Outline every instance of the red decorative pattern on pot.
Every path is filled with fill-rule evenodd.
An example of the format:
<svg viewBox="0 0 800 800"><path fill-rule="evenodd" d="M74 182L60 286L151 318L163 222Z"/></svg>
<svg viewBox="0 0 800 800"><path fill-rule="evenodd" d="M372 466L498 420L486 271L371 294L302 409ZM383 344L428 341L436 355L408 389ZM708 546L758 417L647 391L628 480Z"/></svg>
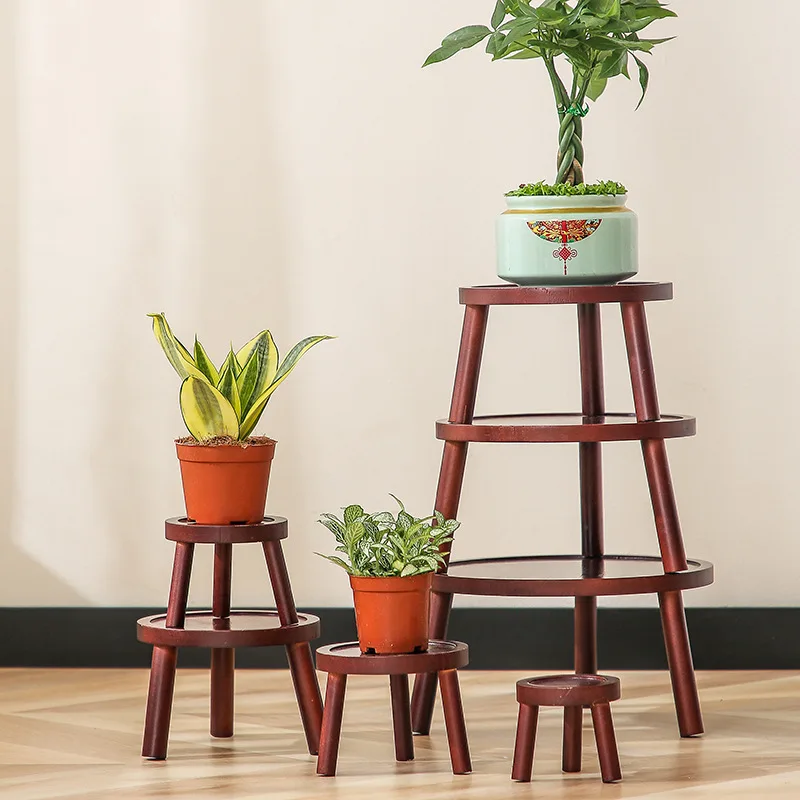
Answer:
<svg viewBox="0 0 800 800"><path fill-rule="evenodd" d="M553 251L553 257L562 260L564 264L564 275L568 275L568 262L578 256L577 250L567 245L582 241L592 235L601 225L603 219L587 219L583 220L569 220L528 222L528 227L539 237L550 242L560 242L562 246Z"/></svg>

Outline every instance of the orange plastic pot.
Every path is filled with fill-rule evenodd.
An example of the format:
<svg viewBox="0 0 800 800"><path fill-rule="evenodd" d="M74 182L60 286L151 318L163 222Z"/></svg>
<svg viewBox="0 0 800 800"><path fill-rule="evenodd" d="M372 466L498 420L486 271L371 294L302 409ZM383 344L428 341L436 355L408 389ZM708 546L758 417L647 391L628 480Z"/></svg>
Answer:
<svg viewBox="0 0 800 800"><path fill-rule="evenodd" d="M430 596L433 572L409 577L392 577L382 578L350 576L350 583L353 591L356 620L360 648L363 653L388 654L423 652L428 649Z"/></svg>
<svg viewBox="0 0 800 800"><path fill-rule="evenodd" d="M180 463L187 517L200 524L223 525L238 523L255 523L263 520L271 466L276 442L265 438L254 443L243 446L229 444L221 445L207 445L175 442Z"/></svg>

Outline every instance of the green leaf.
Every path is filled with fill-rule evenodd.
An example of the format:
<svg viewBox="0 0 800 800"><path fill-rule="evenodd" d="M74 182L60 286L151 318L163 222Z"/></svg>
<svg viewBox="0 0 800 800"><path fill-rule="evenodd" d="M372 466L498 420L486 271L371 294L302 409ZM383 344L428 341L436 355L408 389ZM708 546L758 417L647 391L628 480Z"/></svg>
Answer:
<svg viewBox="0 0 800 800"><path fill-rule="evenodd" d="M446 60L462 50L470 48L479 43L493 33L487 26L466 26L450 34L443 40L442 46L429 55L424 63L423 67Z"/></svg>
<svg viewBox="0 0 800 800"><path fill-rule="evenodd" d="M245 415L253 402L266 388L274 380L278 367L278 353L270 331L263 331L236 354L236 361L244 366L237 379L243 412Z"/></svg>
<svg viewBox="0 0 800 800"><path fill-rule="evenodd" d="M200 341L195 336L194 353L194 363L215 387L219 382L220 376L215 366L208 356Z"/></svg>
<svg viewBox="0 0 800 800"><path fill-rule="evenodd" d="M506 5L505 0L498 0L491 19L491 27L496 30L503 22L506 16Z"/></svg>
<svg viewBox="0 0 800 800"><path fill-rule="evenodd" d="M587 92L587 96L590 100L595 101L603 94L607 86L608 78L602 77L595 75L591 80L588 86Z"/></svg>
<svg viewBox="0 0 800 800"><path fill-rule="evenodd" d="M645 98L649 85L650 76L648 67L641 59L634 54L633 57L639 68L639 78L642 91L642 95L635 109L638 110Z"/></svg>
<svg viewBox="0 0 800 800"><path fill-rule="evenodd" d="M621 11L621 5L620 0L590 0L587 6L595 16L607 19L614 19L619 18Z"/></svg>
<svg viewBox="0 0 800 800"><path fill-rule="evenodd" d="M344 521L346 525L348 525L354 522L359 518L364 516L364 510L362 506L358 505L350 505L344 509Z"/></svg>
<svg viewBox="0 0 800 800"><path fill-rule="evenodd" d="M230 402L239 420L242 420L242 404L237 381L234 377L230 366L226 366L219 380L217 387L222 395Z"/></svg>
<svg viewBox="0 0 800 800"><path fill-rule="evenodd" d="M153 320L153 332L168 360L180 377L185 380L189 376L195 377L207 382L207 378L199 368L195 365L194 360L189 352L177 339L172 332L164 314L148 314Z"/></svg>
<svg viewBox="0 0 800 800"><path fill-rule="evenodd" d="M283 360L271 384L251 403L250 407L241 424L241 438L244 439L248 437L255 427L271 396L274 392L293 370L303 355L316 344L335 337L325 335L308 337L297 344Z"/></svg>
<svg viewBox="0 0 800 800"><path fill-rule="evenodd" d="M319 553L314 553L344 569L348 574L353 574L353 569L341 559L335 556L330 556Z"/></svg>
<svg viewBox="0 0 800 800"><path fill-rule="evenodd" d="M218 436L229 436L237 440L239 433L239 424L237 416L230 402L215 388L208 383L206 379L200 379L190 376L183 381L180 392L180 406L184 421L191 434L200 442Z"/></svg>
<svg viewBox="0 0 800 800"><path fill-rule="evenodd" d="M226 370L230 370L235 378L239 376L242 368L232 348L222 365L220 369L220 376L222 376Z"/></svg>

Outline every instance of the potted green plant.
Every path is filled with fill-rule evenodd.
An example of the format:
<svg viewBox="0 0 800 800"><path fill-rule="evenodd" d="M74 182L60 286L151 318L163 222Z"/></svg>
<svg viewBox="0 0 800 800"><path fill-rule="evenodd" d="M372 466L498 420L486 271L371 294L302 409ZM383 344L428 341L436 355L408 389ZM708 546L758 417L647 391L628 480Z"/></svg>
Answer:
<svg viewBox="0 0 800 800"><path fill-rule="evenodd" d="M182 380L179 397L182 416L191 436L176 440L188 518L198 523L218 525L259 522L263 518L275 440L253 433L272 395L311 347L332 336L310 336L294 346L281 362L270 330L262 331L237 351L231 350L218 368L196 337L192 354L174 335L164 314L151 314L155 336L170 363Z"/></svg>
<svg viewBox="0 0 800 800"><path fill-rule="evenodd" d="M621 75L630 79L629 63L632 59L638 71L643 101L651 78L644 57L666 39L641 38L642 31L656 21L677 15L657 0L498 0L489 25L471 25L452 32L428 58L423 66L445 61L459 52L485 41L485 50L495 60L538 59L545 65L553 91L559 121L557 167L554 183L524 184L506 195L508 208L497 223L498 277L522 285L596 284L613 283L634 276L638 270L637 216L626 206L627 190L617 182L585 183L583 128L589 105L601 96L610 80ZM567 61L572 71L567 81L558 67Z"/></svg>
<svg viewBox="0 0 800 800"><path fill-rule="evenodd" d="M319 521L333 534L338 544L335 550L344 557L322 555L348 572L353 593L359 642L362 652L379 654L424 652L428 646L428 625L431 587L433 574L444 559L443 547L450 541L459 524L456 520L447 520L438 512L427 518L417 518L408 513L401 502L393 495L400 508L396 516L390 512L366 513L361 505L351 505L345 508L341 519L331 514L322 514Z"/></svg>

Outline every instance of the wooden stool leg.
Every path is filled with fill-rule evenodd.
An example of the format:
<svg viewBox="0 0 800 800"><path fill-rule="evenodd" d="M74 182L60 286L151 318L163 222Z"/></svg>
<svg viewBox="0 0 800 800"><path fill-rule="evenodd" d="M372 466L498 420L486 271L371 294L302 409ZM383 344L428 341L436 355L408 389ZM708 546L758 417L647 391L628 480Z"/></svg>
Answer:
<svg viewBox="0 0 800 800"><path fill-rule="evenodd" d="M699 735L704 731L681 595L678 591L661 594L662 622L669 660L669 664L681 737ZM664 440L646 440L641 443L664 568L666 572L685 571L687 564L677 508ZM661 418L645 311L643 303L622 303L622 313L637 420L648 421Z"/></svg>
<svg viewBox="0 0 800 800"><path fill-rule="evenodd" d="M314 666L309 643L296 643L286 647L290 670L309 752L313 755L319 752L323 711L321 694ZM268 541L263 544L264 551L279 617L282 625L296 624L298 620L296 609L282 548L279 541Z"/></svg>
<svg viewBox="0 0 800 800"><path fill-rule="evenodd" d="M532 775L537 724L539 710L538 706L530 706L520 703L512 770L512 780L523 782L530 782Z"/></svg>
<svg viewBox="0 0 800 800"><path fill-rule="evenodd" d="M177 647L155 646L153 650L143 741L142 756L155 760L162 760L166 758L177 660ZM194 549L194 544L180 542L176 544L166 620L167 627L179 628L184 625Z"/></svg>
<svg viewBox="0 0 800 800"><path fill-rule="evenodd" d="M409 761L414 759L414 749L410 715L408 675L390 675L391 700L396 759L398 761Z"/></svg>
<svg viewBox="0 0 800 800"><path fill-rule="evenodd" d="M488 306L468 306L465 310L460 347L449 416L450 421L456 423L470 423L473 419L488 316ZM445 442L436 497L435 508L447 518L455 518L458 511L468 449L467 442ZM430 731L435 700L437 677L435 672L416 675L411 707L413 731L426 736ZM453 596L437 597L434 593L431 604L431 639L445 639ZM439 571L446 570L452 543L448 543L445 565Z"/></svg>
<svg viewBox="0 0 800 800"><path fill-rule="evenodd" d="M591 706L592 717L603 783L611 783L622 780L622 776L610 706L607 702Z"/></svg>
<svg viewBox="0 0 800 800"><path fill-rule="evenodd" d="M451 758L453 774L470 774L472 769L457 670L442 670L439 675L446 729Z"/></svg>
<svg viewBox="0 0 800 800"><path fill-rule="evenodd" d="M331 673L328 676L324 709L319 744L319 752L316 773L323 776L334 776L336 772L346 686L347 675Z"/></svg>
<svg viewBox="0 0 800 800"><path fill-rule="evenodd" d="M579 706L564 707L564 725L563 736L562 769L565 773L577 773L581 771L582 765L582 736L583 708Z"/></svg>
<svg viewBox="0 0 800 800"><path fill-rule="evenodd" d="M235 651L229 648L213 648L211 652L210 732L213 737L226 738L233 736L234 728L234 673ZM213 596L212 613L216 619L224 619L230 617L231 603L232 550L232 544L223 543L214 545Z"/></svg>

